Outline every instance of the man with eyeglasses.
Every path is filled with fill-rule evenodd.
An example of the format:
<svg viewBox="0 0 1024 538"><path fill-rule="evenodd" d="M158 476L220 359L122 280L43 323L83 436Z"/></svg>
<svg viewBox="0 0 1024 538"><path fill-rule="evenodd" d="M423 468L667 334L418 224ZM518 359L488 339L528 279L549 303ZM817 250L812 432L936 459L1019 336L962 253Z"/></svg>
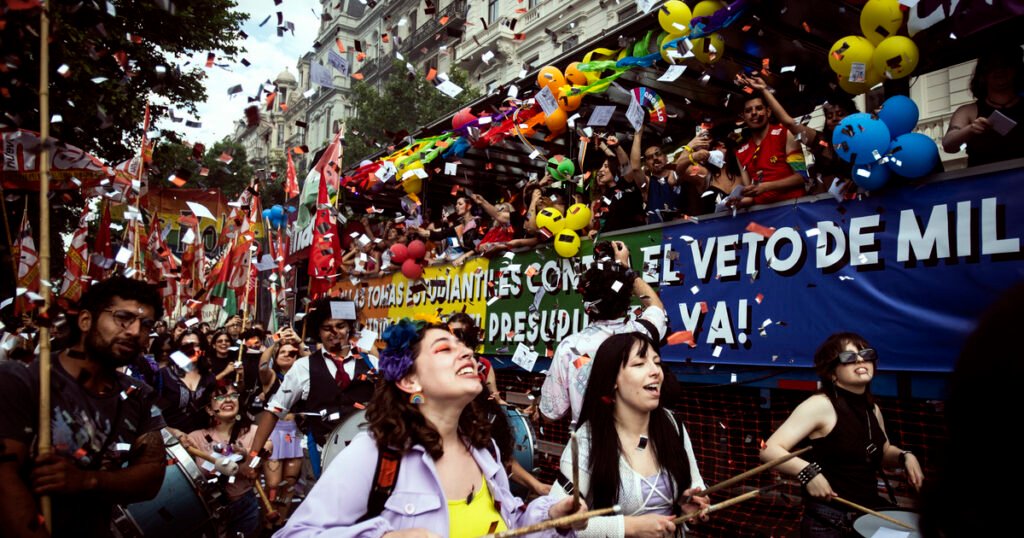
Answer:
<svg viewBox="0 0 1024 538"><path fill-rule="evenodd" d="M14 363L0 364L0 499L0 529L23 536L47 536L39 519L38 495L49 495L53 505L52 536L110 536L110 516L113 505L140 502L155 497L164 479L165 453L161 432L165 422L155 404L156 393L149 386L118 371L142 353L156 319L163 315L161 296L156 286L123 277L114 277L91 286L81 300L70 340L73 344L55 356L51 373L52 451L41 455L35 452L39 405L39 362L26 366Z"/></svg>
<svg viewBox="0 0 1024 538"><path fill-rule="evenodd" d="M689 183L681 181L676 172L674 164L669 161L661 146L657 145L650 145L643 149L642 169L646 178L646 216L648 224L666 222L681 217L682 213L693 214L697 212L696 201L698 197L695 188ZM642 163L637 153L642 146L642 130L635 134L630 164L635 167Z"/></svg>
<svg viewBox="0 0 1024 538"><path fill-rule="evenodd" d="M753 197L756 204L763 204L798 198L805 194L804 184L807 177L806 163L801 146L795 138L783 125L769 122L770 113L761 94L754 93L744 101L741 117L744 123L743 139L736 153L742 167L746 169L752 184L743 190L743 195Z"/></svg>
<svg viewBox="0 0 1024 538"><path fill-rule="evenodd" d="M278 421L290 412L303 415L302 430L311 434L319 448L324 445L335 427L355 411L364 407L373 394L375 364L368 355L355 348L350 341L352 326L351 321L332 318L330 299L322 298L313 302L304 320L309 334L320 343L319 349L307 357L300 357L288 371L277 392L271 396L265 410L258 415L256 421L258 429L253 442L253 447L263 447Z"/></svg>

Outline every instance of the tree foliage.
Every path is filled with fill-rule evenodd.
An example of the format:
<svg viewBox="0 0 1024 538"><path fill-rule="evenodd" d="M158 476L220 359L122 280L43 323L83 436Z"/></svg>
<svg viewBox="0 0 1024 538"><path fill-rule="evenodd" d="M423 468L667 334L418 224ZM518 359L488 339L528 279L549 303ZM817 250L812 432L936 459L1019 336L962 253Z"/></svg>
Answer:
<svg viewBox="0 0 1024 538"><path fill-rule="evenodd" d="M51 125L51 135L114 163L128 158L138 149L146 101L153 98L195 114L195 104L206 99L204 83L208 70L202 65L184 63L196 53L214 53L217 63L231 61L241 50L234 42L246 15L235 10L235 0L185 0L161 1L115 0L99 1L49 0L50 34L50 110L63 119ZM7 68L0 71L0 124L39 131L39 9L6 12L0 30L0 45ZM163 105L152 108L153 121L169 113Z"/></svg>
<svg viewBox="0 0 1024 538"><path fill-rule="evenodd" d="M190 146L175 140L168 140L157 145L154 149L152 162L150 166L150 183L165 182L172 174L187 181L182 187L203 189L220 188L226 198L233 200L252 182L255 172L249 163L244 146L226 137L206 149L205 153L195 151L197 146ZM230 163L226 163L221 156L225 154L230 155L231 159ZM205 176L201 173L204 168L208 172Z"/></svg>
<svg viewBox="0 0 1024 538"><path fill-rule="evenodd" d="M471 87L465 71L453 68L449 74L450 81L465 89L454 99L442 93L423 77L410 74L402 62L395 62L389 76L378 91L377 86L360 81L353 86L352 100L355 110L354 118L349 120L346 133L356 136L346 136L346 165L357 163L392 143L395 134L404 130L411 133L454 112L480 97L479 91Z"/></svg>

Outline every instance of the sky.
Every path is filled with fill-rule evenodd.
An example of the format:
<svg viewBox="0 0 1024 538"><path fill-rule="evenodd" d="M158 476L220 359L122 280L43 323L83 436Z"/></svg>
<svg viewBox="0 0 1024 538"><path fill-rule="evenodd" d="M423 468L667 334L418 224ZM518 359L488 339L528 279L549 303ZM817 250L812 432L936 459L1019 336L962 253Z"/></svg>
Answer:
<svg viewBox="0 0 1024 538"><path fill-rule="evenodd" d="M209 145L233 133L235 122L244 118L244 110L248 104L247 97L255 95L260 84L273 79L286 68L297 78L296 62L300 57L311 50L320 26L320 0L283 0L278 7L273 0L235 0L238 5L237 10L249 14L249 19L241 28L249 36L240 43L247 51L238 55L237 59L245 58L252 64L247 67L238 62L234 63L227 69L215 66L206 70L207 101L197 104L198 118L181 111L174 112L177 116L202 123L202 128L187 128L184 123L160 122L157 127L181 132L189 142L200 142ZM287 31L281 38L276 34L277 11L283 11L284 19L295 24L295 36ZM205 65L208 53L204 51L192 56L190 66ZM229 97L228 88L242 84L243 92ZM258 26L268 15L272 18L263 27ZM215 63L226 63L218 58Z"/></svg>

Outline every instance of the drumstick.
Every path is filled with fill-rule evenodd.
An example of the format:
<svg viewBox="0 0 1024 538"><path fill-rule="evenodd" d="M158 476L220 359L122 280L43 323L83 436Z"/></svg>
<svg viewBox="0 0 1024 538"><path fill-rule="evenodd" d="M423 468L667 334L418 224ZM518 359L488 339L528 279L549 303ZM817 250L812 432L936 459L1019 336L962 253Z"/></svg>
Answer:
<svg viewBox="0 0 1024 538"><path fill-rule="evenodd" d="M568 527L575 523L595 517L616 513L622 510L619 504L611 507L594 510L577 514L573 514L540 522L535 524L487 535L481 538L510 538L534 533L554 528L560 528Z"/></svg>
<svg viewBox="0 0 1024 538"><path fill-rule="evenodd" d="M570 436L570 444L572 457L573 491L573 499L571 507L571 511L574 512L580 508L579 465L578 460L579 456L577 436L575 431L573 431Z"/></svg>
<svg viewBox="0 0 1024 538"><path fill-rule="evenodd" d="M796 451L769 461L761 465L718 483L706 489L695 494L698 496L707 496L713 493L731 486L745 479L786 462L810 450L813 447L806 447Z"/></svg>
<svg viewBox="0 0 1024 538"><path fill-rule="evenodd" d="M917 529L907 523L881 513L845 499L836 496L832 499L848 506L865 513L882 519L889 522L900 526L911 531L917 531Z"/></svg>
<svg viewBox="0 0 1024 538"><path fill-rule="evenodd" d="M691 519L703 516L712 512L720 510L758 496L763 490L757 489L732 498L691 513L683 515L673 519L673 523L677 525L681 524Z"/></svg>
<svg viewBox="0 0 1024 538"><path fill-rule="evenodd" d="M190 446L185 448L191 456L208 461L214 465L216 471L227 476L233 476L237 473L238 469L237 463L227 458L217 458L211 454L202 451L195 447Z"/></svg>
<svg viewBox="0 0 1024 538"><path fill-rule="evenodd" d="M265 492L258 478L254 482L255 487L263 505L267 513L267 518L272 524L281 518L280 514L274 509L272 504Z"/></svg>

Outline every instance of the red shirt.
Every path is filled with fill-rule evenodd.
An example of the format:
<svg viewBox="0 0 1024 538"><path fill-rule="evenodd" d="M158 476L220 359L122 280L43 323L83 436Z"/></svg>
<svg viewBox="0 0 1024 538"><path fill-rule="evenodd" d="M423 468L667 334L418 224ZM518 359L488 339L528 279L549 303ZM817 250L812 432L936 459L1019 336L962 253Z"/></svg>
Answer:
<svg viewBox="0 0 1024 538"><path fill-rule="evenodd" d="M787 135L786 129L781 124L769 124L766 135L759 145L755 145L752 140L747 139L737 151L737 157L742 167L745 168L753 184L764 182L777 181L791 176L795 173L786 160L787 153L786 149ZM755 197L755 203L760 204L770 203L799 197L805 194L803 187L800 185L782 190L770 190Z"/></svg>

